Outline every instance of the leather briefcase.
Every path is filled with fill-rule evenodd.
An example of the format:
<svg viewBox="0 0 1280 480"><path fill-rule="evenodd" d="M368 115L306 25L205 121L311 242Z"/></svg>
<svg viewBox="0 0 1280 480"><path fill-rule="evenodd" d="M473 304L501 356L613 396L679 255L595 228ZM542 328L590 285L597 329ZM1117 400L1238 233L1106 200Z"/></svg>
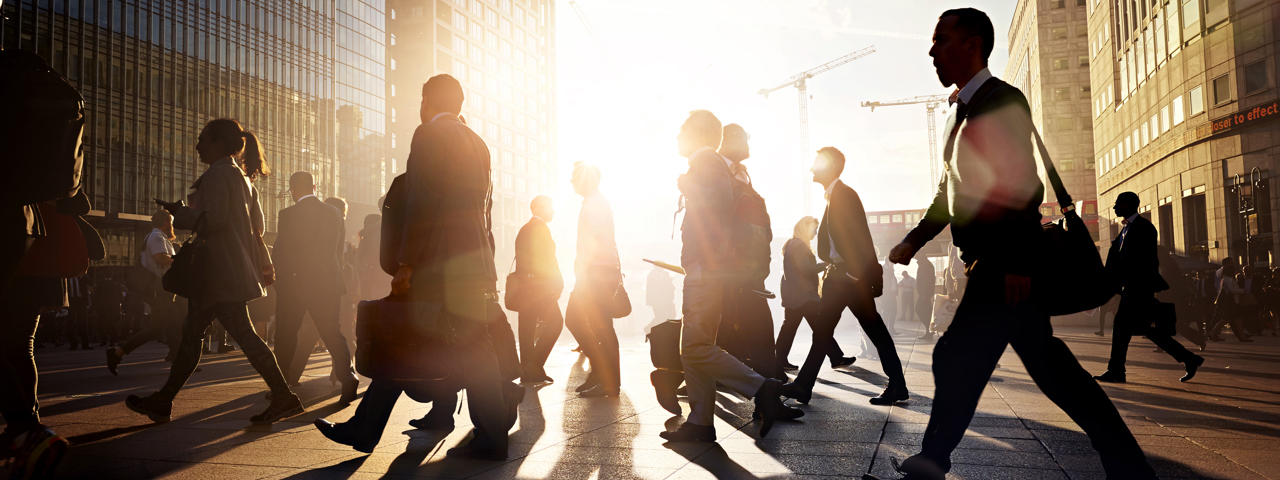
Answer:
<svg viewBox="0 0 1280 480"><path fill-rule="evenodd" d="M373 379L404 381L429 381L447 379L456 368L451 361L451 351L456 343L452 328L442 310L442 303L381 299L361 301L358 306L356 331L357 343L355 358L357 372Z"/></svg>
<svg viewBox="0 0 1280 480"><path fill-rule="evenodd" d="M676 319L666 321L652 327L646 337L650 345L651 360L655 369L682 372L683 368L681 357L681 340L682 320Z"/></svg>

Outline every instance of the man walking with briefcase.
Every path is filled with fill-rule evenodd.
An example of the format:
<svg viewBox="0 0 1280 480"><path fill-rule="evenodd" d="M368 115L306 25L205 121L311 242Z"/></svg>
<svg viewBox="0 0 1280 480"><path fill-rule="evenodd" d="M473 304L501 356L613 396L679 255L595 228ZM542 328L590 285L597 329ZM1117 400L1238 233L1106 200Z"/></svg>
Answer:
<svg viewBox="0 0 1280 480"><path fill-rule="evenodd" d="M385 357L369 361L378 367L360 371L373 379L351 420L337 425L320 418L314 425L329 439L369 454L377 444L401 392L415 399L448 399L457 384L465 388L475 435L468 443L448 451L450 456L505 461L508 450L508 431L512 425L498 359L487 328L496 287L490 217L491 190L489 149L481 138L457 118L465 98L458 80L444 73L430 78L424 85L420 125L415 132L401 192L389 191L386 210L403 217L383 220L402 227L385 233L383 247L393 252L398 268L392 281L392 295L384 304L409 304L399 312L419 312L420 319L377 318L391 329L406 324L433 325L434 332L411 339L377 337L378 324L358 327L362 335L360 348L365 348L365 329L375 330L373 337L386 343L375 345L369 355ZM427 369L417 377L411 370L415 364ZM423 365L423 355L442 365ZM387 355L399 362L380 363Z"/></svg>
<svg viewBox="0 0 1280 480"><path fill-rule="evenodd" d="M1145 336L1180 363L1185 365L1186 373L1180 380L1185 383L1194 377L1199 366L1204 363L1204 358L1189 351L1161 327L1167 322L1169 331L1174 330L1175 318L1155 318L1156 327L1151 329L1151 317L1167 312L1168 317L1173 317L1174 308L1162 309L1154 294L1170 289L1160 273L1157 252L1157 231L1150 221L1138 214L1139 198L1134 192L1122 192L1117 197L1114 210L1125 226L1110 246L1106 266L1108 275L1118 290L1121 298L1115 321L1112 349L1107 371L1093 378L1101 382L1122 383L1126 381L1125 367L1128 345L1134 334Z"/></svg>

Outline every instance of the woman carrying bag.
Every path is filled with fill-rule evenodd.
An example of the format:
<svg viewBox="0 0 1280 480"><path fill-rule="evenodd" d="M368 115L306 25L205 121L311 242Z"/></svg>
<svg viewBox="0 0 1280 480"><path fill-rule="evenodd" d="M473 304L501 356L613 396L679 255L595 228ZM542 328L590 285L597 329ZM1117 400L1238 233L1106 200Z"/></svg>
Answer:
<svg viewBox="0 0 1280 480"><path fill-rule="evenodd" d="M170 420L173 399L199 364L203 333L216 318L241 347L251 364L271 388L272 403L264 412L250 418L254 424L268 424L304 412L304 407L288 386L273 354L254 330L247 311L247 302L264 296L263 287L274 280L274 273L264 253L260 235L266 229L257 193L251 182L256 176L270 174L257 138L253 133L244 131L236 120L218 119L208 123L201 133L196 147L202 162L210 166L193 185L194 192L187 197L191 204L156 202L174 215L176 228L193 230L200 244L192 244L183 248L199 248L200 258L191 269L178 268L179 261L166 275L165 284L168 288L174 279L193 286L191 292L176 292L189 297L189 307L176 357L167 382L158 392L146 397L129 395L125 405L159 423ZM191 278L173 279L170 275L187 275Z"/></svg>

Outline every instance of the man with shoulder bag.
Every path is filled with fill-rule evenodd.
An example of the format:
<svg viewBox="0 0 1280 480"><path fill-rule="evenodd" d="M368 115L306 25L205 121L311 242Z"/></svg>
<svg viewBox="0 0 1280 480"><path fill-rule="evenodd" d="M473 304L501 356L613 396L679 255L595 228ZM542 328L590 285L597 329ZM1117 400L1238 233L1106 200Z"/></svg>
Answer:
<svg viewBox="0 0 1280 480"><path fill-rule="evenodd" d="M544 369L545 363L562 331L564 320L558 302L565 286L555 252L556 245L547 224L554 218L554 208L550 197L539 195L532 200L530 206L532 217L519 231L515 240L515 271L508 276L506 298L507 308L518 312L518 320L522 383L526 385L549 384L555 382Z"/></svg>
<svg viewBox="0 0 1280 480"><path fill-rule="evenodd" d="M1124 227L1112 243L1107 259L1107 270L1121 297L1116 317L1110 358L1106 373L1093 377L1100 382L1122 383L1126 381L1125 368L1128 346L1133 335L1145 336L1180 363L1184 363L1186 372L1180 381L1187 382L1194 377L1199 366L1204 363L1204 358L1189 351L1173 338L1176 320L1173 305L1159 302L1154 295L1169 289L1169 285L1160 274L1157 253L1157 231L1153 224L1138 213L1139 197L1134 192L1123 192L1117 196L1114 208L1117 217L1122 219Z"/></svg>
<svg viewBox="0 0 1280 480"><path fill-rule="evenodd" d="M391 230L384 232L383 242L396 266L389 300L362 302L358 320L357 369L373 379L351 420L336 424L319 418L314 425L329 439L369 454L378 443L401 392L417 400L448 399L459 385L466 389L474 433L469 443L449 450L449 456L504 461L508 454L508 431L514 423L513 402L506 390L488 323L502 317L493 313L496 279L489 219L491 204L490 155L482 138L457 119L464 100L460 82L446 74L431 77L423 86L422 123L415 132L405 174L388 193L384 212L395 211L395 218L383 218ZM369 308L400 312L392 316L367 318ZM440 427L452 429L451 411Z"/></svg>
<svg viewBox="0 0 1280 480"><path fill-rule="evenodd" d="M932 364L935 388L931 411L919 454L902 461L891 459L892 466L908 480L943 480L952 467L951 455L964 436L996 364L1008 346L1012 346L1040 390L1082 428L1099 454L1107 479L1150 480L1157 478L1139 445L1102 388L1085 371L1065 343L1053 336L1049 313L1056 304L1070 303L1076 291L1042 288L1080 269L1062 261L1067 252L1048 242L1062 239L1041 226L1039 208L1044 196L1031 140L1036 137L1028 103L1022 92L990 74L986 63L994 47L994 28L987 14L970 7L945 11L939 18L930 54L942 85L958 87L952 97L957 106L948 126L943 159L946 171L933 202L921 222L890 252L890 260L904 265L929 241L948 226L967 269L968 285L951 325L935 346ZM1063 200L1069 199L1047 155L1042 161L1071 225L1084 225ZM1102 265L1090 241L1083 246L1094 258L1078 257ZM1047 296L1042 302L1032 298L1033 290ZM1083 231L1067 230L1077 241Z"/></svg>
<svg viewBox="0 0 1280 480"><path fill-rule="evenodd" d="M153 229L144 239L139 263L129 275L126 281L130 296L140 296L151 308L151 318L147 328L129 337L117 347L108 347L106 351L107 368L114 375L118 375L118 366L124 357L148 342L162 338L168 341L169 356L173 355L180 339L182 313L176 310L175 295L161 289L161 279L172 263L175 250L171 241L176 238L173 229L173 216L161 208L151 216Z"/></svg>

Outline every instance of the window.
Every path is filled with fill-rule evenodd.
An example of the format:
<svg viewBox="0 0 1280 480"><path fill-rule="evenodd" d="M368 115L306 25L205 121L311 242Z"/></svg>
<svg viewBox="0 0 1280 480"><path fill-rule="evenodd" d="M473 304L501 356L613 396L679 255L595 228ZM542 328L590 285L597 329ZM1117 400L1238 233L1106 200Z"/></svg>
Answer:
<svg viewBox="0 0 1280 480"><path fill-rule="evenodd" d="M1089 59L1088 55L1079 55L1078 58L1077 66L1083 68L1088 68L1089 64Z"/></svg>
<svg viewBox="0 0 1280 480"><path fill-rule="evenodd" d="M1050 0L1050 9L1061 9L1065 8L1065 0Z"/></svg>
<svg viewBox="0 0 1280 480"><path fill-rule="evenodd" d="M1170 58L1181 48L1181 30L1179 27L1179 11L1176 5L1170 5L1166 8L1167 14L1166 22L1167 42L1167 46Z"/></svg>
<svg viewBox="0 0 1280 480"><path fill-rule="evenodd" d="M1214 105L1220 105L1228 102L1231 100L1230 89L1230 73L1216 78L1212 81Z"/></svg>
<svg viewBox="0 0 1280 480"><path fill-rule="evenodd" d="M411 18L417 18L423 16L423 7L412 7L410 10L410 14Z"/></svg>
<svg viewBox="0 0 1280 480"><path fill-rule="evenodd" d="M878 224L878 218L880 218L876 215L870 215L867 217L869 225L870 224Z"/></svg>
<svg viewBox="0 0 1280 480"><path fill-rule="evenodd" d="M1246 66L1244 69L1246 94L1251 94L1266 89L1268 84L1267 80L1266 61L1262 60Z"/></svg>
<svg viewBox="0 0 1280 480"><path fill-rule="evenodd" d="M1069 69L1070 65L1069 64L1069 60L1066 58L1057 58L1053 60L1053 65L1055 70L1062 70Z"/></svg>
<svg viewBox="0 0 1280 480"><path fill-rule="evenodd" d="M1182 8L1183 22L1184 38L1190 38L1199 35L1201 29L1200 22L1200 17L1201 13L1199 0L1182 0Z"/></svg>
<svg viewBox="0 0 1280 480"><path fill-rule="evenodd" d="M900 214L893 214L892 217L892 222L895 223L902 223L903 221L903 216Z"/></svg>
<svg viewBox="0 0 1280 480"><path fill-rule="evenodd" d="M1161 134L1169 131L1171 127L1170 118L1170 110L1169 106L1166 106L1161 109L1160 113L1161 127Z"/></svg>
<svg viewBox="0 0 1280 480"><path fill-rule="evenodd" d="M466 40L459 36L453 36L452 41L452 49L456 52L462 55L466 55L468 50L468 44Z"/></svg>
<svg viewBox="0 0 1280 480"><path fill-rule="evenodd" d="M880 215L880 219L879 223L890 223L890 216L888 215Z"/></svg>
<svg viewBox="0 0 1280 480"><path fill-rule="evenodd" d="M1199 85L1192 88L1189 94L1190 112L1190 116L1194 116L1204 112L1204 103L1203 90L1202 86Z"/></svg>
<svg viewBox="0 0 1280 480"><path fill-rule="evenodd" d="M1091 85L1085 85L1080 87L1079 86L1080 97L1085 98L1089 97L1091 93Z"/></svg>
<svg viewBox="0 0 1280 480"><path fill-rule="evenodd" d="M1094 170L1095 168L1095 159L1091 158L1086 158L1084 164L1083 169L1086 170Z"/></svg>
<svg viewBox="0 0 1280 480"><path fill-rule="evenodd" d="M1054 101L1062 101L1071 99L1070 88L1066 87L1059 87L1053 89L1053 97Z"/></svg>
<svg viewBox="0 0 1280 480"><path fill-rule="evenodd" d="M1204 0L1205 9L1204 24L1207 28L1213 26L1227 19L1228 15L1228 0Z"/></svg>
<svg viewBox="0 0 1280 480"><path fill-rule="evenodd" d="M1074 171L1075 165L1073 159L1068 158L1066 159L1061 159L1059 162L1059 170L1066 172Z"/></svg>
<svg viewBox="0 0 1280 480"><path fill-rule="evenodd" d="M1053 131L1070 131L1074 129L1073 119L1069 117L1050 118L1050 129Z"/></svg>
<svg viewBox="0 0 1280 480"><path fill-rule="evenodd" d="M1185 120L1184 109L1183 96L1177 96L1171 104L1172 109L1171 116L1171 121L1173 126L1180 125Z"/></svg>
<svg viewBox="0 0 1280 480"><path fill-rule="evenodd" d="M1160 133L1159 124L1159 118L1158 114L1151 116L1148 129L1150 130L1151 137L1153 140L1158 137Z"/></svg>
<svg viewBox="0 0 1280 480"><path fill-rule="evenodd" d="M1087 26L1083 25L1079 25L1081 26L1076 27L1077 38L1088 38L1088 31ZM1082 2L1084 0L1078 0Z"/></svg>
<svg viewBox="0 0 1280 480"><path fill-rule="evenodd" d="M1066 39L1068 35L1067 27L1055 27L1051 29L1051 39L1054 40Z"/></svg>

